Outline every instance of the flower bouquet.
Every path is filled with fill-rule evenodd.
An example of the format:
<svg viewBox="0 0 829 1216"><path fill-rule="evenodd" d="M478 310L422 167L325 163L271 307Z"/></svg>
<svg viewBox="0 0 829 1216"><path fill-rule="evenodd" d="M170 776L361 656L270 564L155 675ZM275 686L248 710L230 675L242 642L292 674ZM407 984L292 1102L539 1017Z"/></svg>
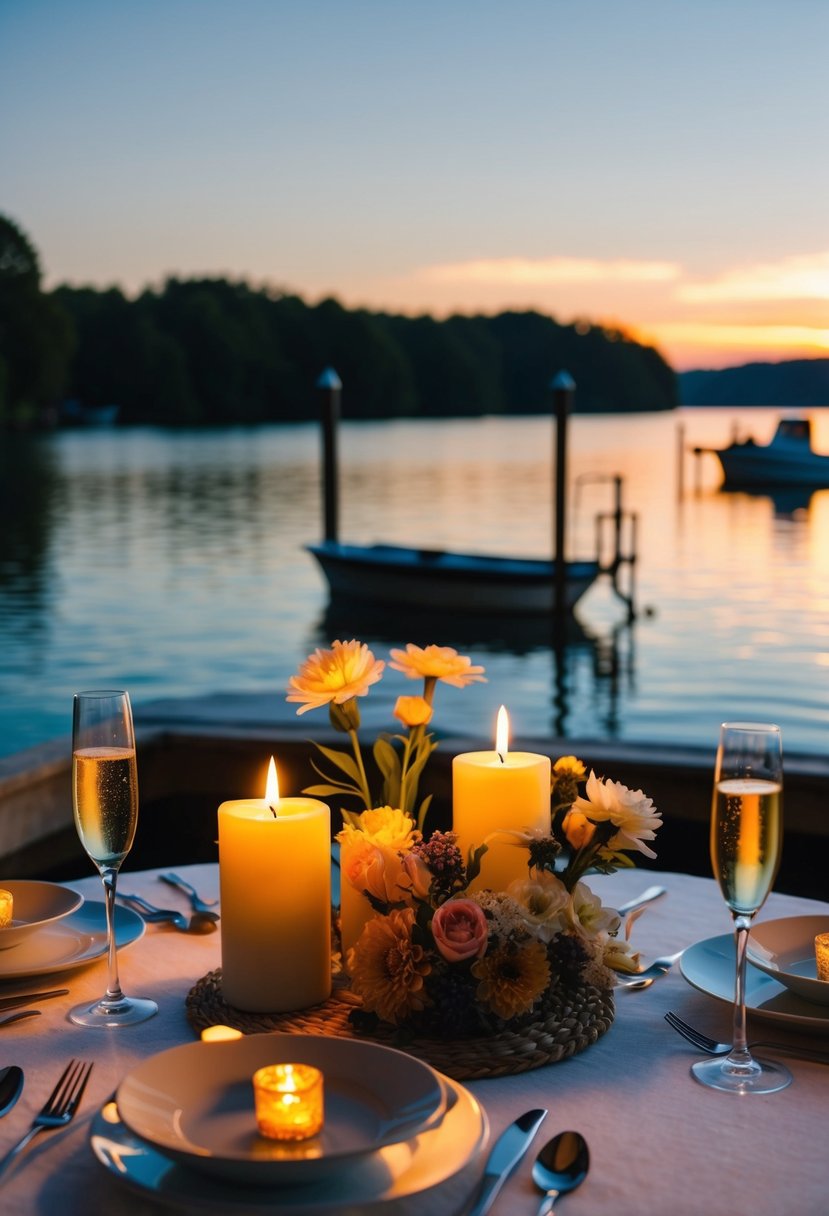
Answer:
<svg viewBox="0 0 829 1216"><path fill-rule="evenodd" d="M635 915L623 927L618 913L604 906L585 881L588 871L607 873L632 864L630 852L655 857L649 845L662 821L649 798L618 783L599 778L572 755L557 760L552 771L549 831L497 832L462 854L454 831L423 832L428 798L416 809L418 782L436 743L425 728L431 718L436 684L441 681L461 687L483 678L483 669L449 648L435 646L392 651L391 668L424 681L423 697L399 698L394 711L408 733L380 737L372 751L383 781L382 797L372 798L360 749L357 701L382 675L384 667L361 642L350 641L311 656L290 683L289 700L303 702L299 712L328 703L333 726L351 736L352 755L320 747L321 754L337 774L316 767L326 781L305 791L319 795L349 795L363 804L360 812L344 811L341 833L343 960L357 1005L350 1021L362 1031L393 1030L398 1042L421 1037L455 1041L514 1034L570 1010L572 994L582 989L596 994L605 1020L590 1042L613 1020L609 997L617 971L636 972L640 962L628 939ZM509 842L526 853L527 874L497 892L480 886L480 864L490 842Z"/></svg>

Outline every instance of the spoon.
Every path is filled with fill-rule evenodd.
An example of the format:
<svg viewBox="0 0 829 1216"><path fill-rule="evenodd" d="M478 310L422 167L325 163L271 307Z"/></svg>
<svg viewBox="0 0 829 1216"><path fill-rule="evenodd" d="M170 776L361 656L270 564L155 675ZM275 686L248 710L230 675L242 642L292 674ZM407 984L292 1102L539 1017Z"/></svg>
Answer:
<svg viewBox="0 0 829 1216"><path fill-rule="evenodd" d="M667 973L681 956L684 951L680 951L672 955L655 959L648 967L641 971L622 978L617 977L617 987L621 989L625 988L633 990L648 988L654 981Z"/></svg>
<svg viewBox="0 0 829 1216"><path fill-rule="evenodd" d="M589 1167L589 1151L587 1143L581 1134L575 1131L565 1131L552 1138L540 1151L532 1168L532 1178L536 1185L545 1195L538 1210L537 1216L546 1216L553 1211L553 1205L558 1196L576 1188L585 1180Z"/></svg>
<svg viewBox="0 0 829 1216"><path fill-rule="evenodd" d="M7 1114L16 1103L23 1089L24 1079L23 1070L17 1066L9 1066L0 1070L0 1116Z"/></svg>
<svg viewBox="0 0 829 1216"><path fill-rule="evenodd" d="M177 910L158 908L136 894L118 893L117 898L140 912L144 920L150 923L170 922L179 931L193 933L208 933L216 930L218 918L215 914L196 912L189 918Z"/></svg>

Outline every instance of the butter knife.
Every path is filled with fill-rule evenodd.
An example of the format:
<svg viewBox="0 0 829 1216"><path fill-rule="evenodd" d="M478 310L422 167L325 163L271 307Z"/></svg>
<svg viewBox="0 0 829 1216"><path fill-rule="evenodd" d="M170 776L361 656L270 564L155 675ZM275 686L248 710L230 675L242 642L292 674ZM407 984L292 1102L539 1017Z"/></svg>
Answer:
<svg viewBox="0 0 829 1216"><path fill-rule="evenodd" d="M29 1004L69 994L69 988L63 989L17 995L9 997L0 998L0 1013L10 1010L24 1007Z"/></svg>
<svg viewBox="0 0 829 1216"><path fill-rule="evenodd" d="M467 1216L483 1216L489 1209L504 1183L514 1170L528 1149L547 1113L547 1109L535 1109L527 1112L517 1119L499 1136L489 1154L477 1200Z"/></svg>
<svg viewBox="0 0 829 1216"><path fill-rule="evenodd" d="M666 888L659 886L651 886L644 891L640 896L621 905L616 910L619 915L623 917L629 913L659 898L666 893Z"/></svg>

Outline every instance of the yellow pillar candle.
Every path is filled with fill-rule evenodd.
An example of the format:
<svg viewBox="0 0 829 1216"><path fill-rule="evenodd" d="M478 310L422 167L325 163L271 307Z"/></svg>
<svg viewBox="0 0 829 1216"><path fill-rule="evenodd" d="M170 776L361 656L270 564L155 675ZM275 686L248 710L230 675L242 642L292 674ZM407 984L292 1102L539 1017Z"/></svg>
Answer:
<svg viewBox="0 0 829 1216"><path fill-rule="evenodd" d="M323 1089L323 1073L310 1065L288 1063L271 1065L258 1069L253 1077L254 1094L257 1124L261 1134L272 1139L290 1141L303 1140L317 1134L322 1127L324 1116Z"/></svg>
<svg viewBox="0 0 829 1216"><path fill-rule="evenodd" d="M10 927L13 922L13 894L5 889L0 889L0 928Z"/></svg>
<svg viewBox="0 0 829 1216"><path fill-rule="evenodd" d="M331 989L330 946L330 813L326 804L311 798L279 798L275 766L272 758L265 798L223 802L218 809L223 995L229 1004L241 1010L256 1012L282 1012L310 1007L327 999Z"/></svg>
<svg viewBox="0 0 829 1216"><path fill-rule="evenodd" d="M550 833L550 804L551 760L541 754L508 751L508 719L503 706L499 712L495 751L472 752L459 755L453 759L453 829L457 834L459 846L465 858L471 845L480 846L489 834L501 830L539 830L545 834ZM513 879L527 877L527 850L503 843L490 842L482 860L480 876L472 885L474 889L504 890Z"/></svg>

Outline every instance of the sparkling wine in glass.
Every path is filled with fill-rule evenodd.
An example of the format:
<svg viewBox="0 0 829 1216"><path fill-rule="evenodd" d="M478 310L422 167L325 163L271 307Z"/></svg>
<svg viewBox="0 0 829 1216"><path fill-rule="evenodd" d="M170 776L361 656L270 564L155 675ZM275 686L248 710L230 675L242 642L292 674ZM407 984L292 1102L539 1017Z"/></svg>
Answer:
<svg viewBox="0 0 829 1216"><path fill-rule="evenodd" d="M737 1093L772 1093L789 1085L793 1077L783 1066L754 1058L747 1047L745 996L746 947L752 919L764 902L772 886L779 866L782 842L782 747L779 727L769 724L725 723L721 726L715 771L710 840L713 871L734 921L736 952L736 980L732 1048L729 1056L697 1062L690 1069L699 1082L716 1089Z"/></svg>
<svg viewBox="0 0 829 1216"><path fill-rule="evenodd" d="M129 695L124 691L103 690L77 693L74 698L72 784L75 825L83 847L101 874L105 895L107 931L108 983L106 994L92 1005L85 1003L72 1009L68 1015L74 1023L85 1026L114 1027L142 1022L157 1013L157 1004L148 998L126 998L120 987L114 926L116 884L118 872L133 843L138 819L138 795L135 739Z"/></svg>

